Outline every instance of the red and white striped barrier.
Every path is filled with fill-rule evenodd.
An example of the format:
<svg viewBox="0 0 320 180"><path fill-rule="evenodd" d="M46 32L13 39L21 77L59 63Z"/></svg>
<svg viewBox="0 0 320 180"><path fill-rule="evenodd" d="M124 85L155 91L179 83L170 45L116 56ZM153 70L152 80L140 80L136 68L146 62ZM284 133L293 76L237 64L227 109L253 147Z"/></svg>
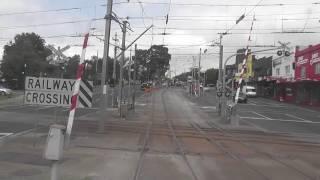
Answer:
<svg viewBox="0 0 320 180"><path fill-rule="evenodd" d="M81 80L84 70L84 65L85 55L89 37L89 30L85 35L82 52L77 70L77 79L76 79L74 91L71 100L71 105L68 120L66 132L66 136L67 144L69 144L70 137L72 129L75 113L78 101L79 92Z"/></svg>
<svg viewBox="0 0 320 180"><path fill-rule="evenodd" d="M242 66L241 70L240 75L238 86L236 93L235 99L235 103L238 103L239 93L240 95L241 86L243 79L244 74L246 67L247 60L249 52L249 44L251 40L251 36L253 28L254 20L255 22L255 18L254 16L252 22L249 35L248 40L247 47L246 45L245 57L242 63Z"/></svg>

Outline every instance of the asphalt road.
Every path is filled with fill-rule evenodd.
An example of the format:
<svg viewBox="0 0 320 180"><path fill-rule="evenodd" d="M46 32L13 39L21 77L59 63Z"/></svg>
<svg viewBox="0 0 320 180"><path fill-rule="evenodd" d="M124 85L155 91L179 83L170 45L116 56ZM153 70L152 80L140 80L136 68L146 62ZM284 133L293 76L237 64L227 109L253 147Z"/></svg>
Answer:
<svg viewBox="0 0 320 180"><path fill-rule="evenodd" d="M79 111L78 119L86 117L76 123L70 146L64 150L64 158L59 162L61 179L90 179L103 180L107 179L120 180L126 179L135 180L165 179L172 180L204 180L221 179L225 180L288 179L296 180L305 179L315 180L320 178L319 153L319 143L306 142L284 134L262 133L256 130L222 129L213 107L204 100L211 102L210 96L206 96L201 99L188 96L182 88L161 88L149 93L145 93L137 99L137 105L135 111L131 113L124 119L117 117L113 119L109 117L105 119L104 131L97 133L96 129L99 122L95 114L93 120L87 120L88 112ZM7 141L0 146L0 180L7 180L18 179L33 180L50 179L50 161L43 158L46 143L47 131L36 131L18 137L14 140ZM16 122L24 126L22 119L18 119L18 113L26 118L25 122L33 122L32 115L38 120L52 114L53 108L16 106L10 107L2 107L0 117L7 117L6 121L2 120L0 126L10 122ZM254 106L254 102L240 107L254 111L260 111L246 106ZM10 116L14 116L14 120L9 120ZM64 110L59 108L59 114ZM264 101L266 106L270 102ZM12 130L13 126L8 125Z"/></svg>
<svg viewBox="0 0 320 180"><path fill-rule="evenodd" d="M78 179L82 180L89 179L103 180L107 179L120 180L126 179L139 180L161 179L176 180L208 180L217 179L227 180L286 179L295 180L306 179L315 180L320 178L320 166L319 143L306 142L284 134L264 133L254 130L224 129L220 128L219 119L215 116L213 107L203 100L212 101L208 96L201 98L189 97L181 88L161 88L149 93L145 93L137 99L137 105L135 111L131 113L124 119L115 116L106 118L104 131L97 133L96 126L99 122L99 117L95 120L83 120L76 123L70 146L64 150L64 158L59 162L61 179ZM20 179L31 180L38 180L49 179L51 162L42 157L45 148L47 131L42 133L37 131L6 142L0 149L0 180ZM28 115L35 114L39 119L40 113L32 112L22 114ZM44 109L42 114L49 113L50 109ZM6 109L3 113L10 111Z"/></svg>
<svg viewBox="0 0 320 180"><path fill-rule="evenodd" d="M240 124L246 124L252 126L261 130L262 131L274 132L311 135L314 134L320 135L320 109L310 108L303 107L295 105L264 98L256 97L258 98L249 98L247 104L242 103L238 104L237 112L239 116L240 120ZM214 112L217 100L215 95L215 91L211 90L206 92L204 96L200 98L193 98L194 101L202 106L205 111L212 114Z"/></svg>

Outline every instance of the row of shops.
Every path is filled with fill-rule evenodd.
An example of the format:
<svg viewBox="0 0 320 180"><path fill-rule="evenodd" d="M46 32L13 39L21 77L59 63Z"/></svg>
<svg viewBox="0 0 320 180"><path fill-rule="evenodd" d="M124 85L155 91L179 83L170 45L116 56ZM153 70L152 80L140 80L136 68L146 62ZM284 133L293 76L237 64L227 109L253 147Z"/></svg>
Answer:
<svg viewBox="0 0 320 180"><path fill-rule="evenodd" d="M303 80L299 81L283 79L269 77L267 80L260 81L256 83L258 96L260 96L268 98L272 98L279 101L298 104L305 105L316 106L320 106L320 81L312 80Z"/></svg>
<svg viewBox="0 0 320 180"><path fill-rule="evenodd" d="M276 100L291 103L313 106L320 106L320 44L317 45L312 46L302 49L296 48L293 58L292 62L287 62L276 60L277 64L274 65L275 60L273 60L273 71L277 72L277 74L272 73L272 76L257 77L255 84L257 89L257 94L260 96L276 99ZM293 70L292 75L285 76L279 73L281 65L290 64ZM288 71L288 67L286 70Z"/></svg>

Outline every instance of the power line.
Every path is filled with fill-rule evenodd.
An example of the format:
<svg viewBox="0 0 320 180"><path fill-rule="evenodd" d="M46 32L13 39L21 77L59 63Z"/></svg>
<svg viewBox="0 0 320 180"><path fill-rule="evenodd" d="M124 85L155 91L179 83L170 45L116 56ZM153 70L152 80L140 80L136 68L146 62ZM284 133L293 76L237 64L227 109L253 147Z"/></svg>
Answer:
<svg viewBox="0 0 320 180"><path fill-rule="evenodd" d="M98 18L94 19L79 20L69 21L68 21L52 23L35 24L27 25L14 26L10 26L0 27L0 30L12 29L25 28L34 27L51 26L58 25L69 24L73 24L87 22L92 21L90 20L95 21L104 20L104 18Z"/></svg>
<svg viewBox="0 0 320 180"><path fill-rule="evenodd" d="M32 14L44 13L53 12L71 11L77 10L81 10L81 8L77 7L73 7L75 8L66 8L58 9L46 10L30 11L16 12L0 13L0 16L8 16L17 15Z"/></svg>
<svg viewBox="0 0 320 180"><path fill-rule="evenodd" d="M235 20L233 19L222 19L204 18L171 18L170 21L207 21L224 22L235 22ZM269 18L265 19L257 19L256 17L255 21L275 21L279 20L284 21L295 21L316 20L320 20L320 18L318 17L313 17L309 18L289 18L273 19ZM141 17L134 17L136 18L131 17L127 17L126 19L137 20L144 19ZM157 21L162 21L166 19L164 18L158 18L153 20ZM242 20L244 21L251 22L250 20Z"/></svg>
<svg viewBox="0 0 320 180"><path fill-rule="evenodd" d="M171 5L174 6L195 6L218 7L264 7L281 6L279 7L286 6L292 6L311 5L316 5L320 4L316 2L314 3L278 3L264 4L260 4L260 2L257 6L257 4L220 4L202 3L171 3ZM169 5L170 3L166 2L153 2L141 1L141 3L151 5ZM113 4L129 4L134 5L132 4L137 4L137 2L119 2ZM101 5L104 6L105 6L105 4Z"/></svg>
<svg viewBox="0 0 320 180"><path fill-rule="evenodd" d="M172 18L208 18L219 17L223 17L227 18L228 17L233 18L237 18L240 16L230 15L216 15L206 16L188 15L183 15L181 16L169 16ZM254 15L257 17L270 16L289 15L306 15L310 13L300 12L293 12L291 13L276 13L262 14L258 14ZM159 18L163 19L163 16L147 16L149 17L144 17L146 19L159 19ZM130 19L138 19L143 17L138 16L131 16ZM320 14L320 12L312 12L312 14ZM253 17L253 15L249 15L246 17Z"/></svg>

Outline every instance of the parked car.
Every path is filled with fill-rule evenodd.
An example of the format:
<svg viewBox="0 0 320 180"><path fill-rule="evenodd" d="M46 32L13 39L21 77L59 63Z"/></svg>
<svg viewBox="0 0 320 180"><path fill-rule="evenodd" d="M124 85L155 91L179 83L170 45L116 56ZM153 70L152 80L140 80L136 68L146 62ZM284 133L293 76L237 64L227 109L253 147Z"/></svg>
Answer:
<svg viewBox="0 0 320 180"><path fill-rule="evenodd" d="M256 97L257 96L256 92L256 88L252 86L243 86L242 91L242 93L246 95L248 97Z"/></svg>
<svg viewBox="0 0 320 180"><path fill-rule="evenodd" d="M0 95L7 95L5 96L10 95L12 95L12 90L8 88L6 88L2 86L0 86Z"/></svg>

